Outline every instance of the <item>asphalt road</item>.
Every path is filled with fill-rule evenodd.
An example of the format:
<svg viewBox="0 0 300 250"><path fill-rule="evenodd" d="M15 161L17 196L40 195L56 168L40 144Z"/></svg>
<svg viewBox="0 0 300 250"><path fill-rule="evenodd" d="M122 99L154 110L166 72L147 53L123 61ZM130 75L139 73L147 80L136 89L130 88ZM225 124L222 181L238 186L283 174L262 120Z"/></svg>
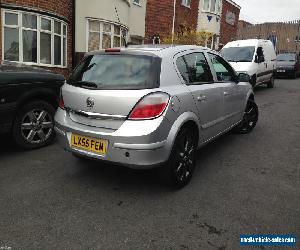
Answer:
<svg viewBox="0 0 300 250"><path fill-rule="evenodd" d="M239 234L254 234L293 233L300 237L300 79L296 80L277 80L275 89L259 88L256 92L256 99L259 105L260 117L257 127L251 134L243 135L227 134L198 152L197 169L190 185L179 191L173 191L161 185L157 179L155 171L138 171L112 166L104 166L96 162L81 162L62 150L56 143L46 148L33 151L23 151L16 149L8 137L1 137L0 156L0 247L11 247L11 249L219 249L247 249L239 247Z"/></svg>

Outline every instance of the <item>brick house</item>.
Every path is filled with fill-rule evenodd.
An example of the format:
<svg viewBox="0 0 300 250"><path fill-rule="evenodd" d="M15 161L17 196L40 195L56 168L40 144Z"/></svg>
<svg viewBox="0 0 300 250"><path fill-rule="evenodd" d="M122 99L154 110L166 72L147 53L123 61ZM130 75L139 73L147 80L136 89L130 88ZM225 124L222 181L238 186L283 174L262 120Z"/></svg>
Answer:
<svg viewBox="0 0 300 250"><path fill-rule="evenodd" d="M72 21L73 15L73 0L1 0L0 7L0 60L23 63L29 65L40 66L55 72L61 73L67 76L72 68L72 53L73 25Z"/></svg>
<svg viewBox="0 0 300 250"><path fill-rule="evenodd" d="M226 0L199 0L199 6L198 21L197 30L200 31L204 31L208 32L212 34L212 38L207 39L205 46L210 48L213 49L217 49L219 45L220 31L220 26L222 11L222 2Z"/></svg>
<svg viewBox="0 0 300 250"><path fill-rule="evenodd" d="M241 7L231 0L223 0L222 14L220 28L220 47L224 46L225 45L229 42L237 39L238 26L239 22L239 16L241 8Z"/></svg>
<svg viewBox="0 0 300 250"><path fill-rule="evenodd" d="M76 63L81 59L86 52L114 47L124 46L126 42L130 42L132 44L143 44L145 33L145 20L147 0L113 0L115 1L107 0L88 0L90 4L86 4L86 0L75 0L75 35L74 43L76 58Z"/></svg>
<svg viewBox="0 0 300 250"><path fill-rule="evenodd" d="M160 42L166 37L170 37L172 34L173 25L174 5L174 0L167 0L163 1L157 0L148 0L147 3L146 13L145 42L146 44ZM174 31L179 33L183 29L187 28L191 30L196 30L197 26L198 8L199 4L199 0L176 0L175 16Z"/></svg>

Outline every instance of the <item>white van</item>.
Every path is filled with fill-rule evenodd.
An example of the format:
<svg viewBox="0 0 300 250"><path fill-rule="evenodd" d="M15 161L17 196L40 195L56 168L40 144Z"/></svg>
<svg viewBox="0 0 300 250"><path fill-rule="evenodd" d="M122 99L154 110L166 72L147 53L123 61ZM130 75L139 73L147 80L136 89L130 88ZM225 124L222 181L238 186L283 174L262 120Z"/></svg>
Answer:
<svg viewBox="0 0 300 250"><path fill-rule="evenodd" d="M274 88L274 80L276 69L276 55L274 47L271 41L267 40L253 39L245 40L232 41L225 45L221 51L221 53L226 60L232 65L236 72L241 73L247 73L250 77L250 82L253 87L257 86L261 84L266 84L270 88Z"/></svg>

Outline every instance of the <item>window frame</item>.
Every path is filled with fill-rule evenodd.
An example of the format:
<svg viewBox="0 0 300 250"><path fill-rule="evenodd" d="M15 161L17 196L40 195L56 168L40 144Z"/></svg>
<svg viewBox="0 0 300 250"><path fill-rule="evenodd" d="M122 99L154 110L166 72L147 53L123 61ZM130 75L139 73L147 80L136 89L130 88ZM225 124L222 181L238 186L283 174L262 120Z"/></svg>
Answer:
<svg viewBox="0 0 300 250"><path fill-rule="evenodd" d="M212 5L212 0L203 0L202 11L202 12L214 14L220 16L221 16L222 12L222 1L220 0L215 0L215 7L214 11L211 11ZM209 5L208 4L208 9L204 9L204 2L207 1L208 1Z"/></svg>
<svg viewBox="0 0 300 250"><path fill-rule="evenodd" d="M119 23L97 18L86 18L86 52L90 52L89 47L89 39L90 33L98 33L99 35L99 45L98 50L102 50L103 48L103 34L107 34L110 35L111 41L111 47L114 47L114 38L115 36L120 37L120 46L118 47L122 47L122 41L123 37L122 33L125 29L126 33L125 40L126 43L128 39L128 34L129 30L128 27ZM98 22L99 27L99 31L90 30L90 21ZM105 32L103 28L104 24L108 24L112 27L111 28L110 32ZM118 35L117 36L114 32L115 30L114 26L119 26L120 28L120 34Z"/></svg>
<svg viewBox="0 0 300 250"><path fill-rule="evenodd" d="M202 9L203 12L210 12L211 6L211 0L203 0L203 4ZM204 9L205 3L204 5L205 1L208 1L208 9Z"/></svg>
<svg viewBox="0 0 300 250"><path fill-rule="evenodd" d="M215 79L215 83L225 83L232 82L237 84L238 82L238 76L236 72L230 64L221 56L220 55L209 52L207 52L207 59L208 59L211 66L211 70L213 74L217 78ZM230 68L231 72L233 75L233 80L221 80L223 81L218 80L217 73L214 67L211 56L216 56L222 59L220 60L222 61Z"/></svg>
<svg viewBox="0 0 300 250"><path fill-rule="evenodd" d="M182 0L181 3L182 6L189 8L191 8L191 1L193 0Z"/></svg>
<svg viewBox="0 0 300 250"><path fill-rule="evenodd" d="M141 1L142 0L132 0L132 4L136 5L140 7L142 6Z"/></svg>
<svg viewBox="0 0 300 250"><path fill-rule="evenodd" d="M211 66L206 55L204 51L189 51L189 53L180 54L174 58L174 66L178 74L182 80L184 84L188 86L197 85L213 84L215 83L214 79L214 75L212 71ZM199 82L190 82L189 79L186 81L179 70L177 64L177 62L181 57L185 63L186 69L187 67L187 63L185 57L194 54L202 54L207 64L209 71L211 79L211 81ZM189 74L189 72L185 72L188 74Z"/></svg>
<svg viewBox="0 0 300 250"><path fill-rule="evenodd" d="M5 9L1 9L2 21L1 29L2 33L2 60L5 61L21 63L27 65L39 66L43 66L53 68L67 68L68 66L68 31L68 24L65 22L57 18L28 11L17 10ZM5 55L4 28L12 28L18 30L19 48L19 60L15 61L5 60ZM24 62L23 47L23 32L24 30L37 32L37 62ZM46 33L51 35L51 53L50 64L41 63L41 42L40 38L41 33ZM61 65L55 65L54 60L54 36L59 36L61 40L61 44L60 48L61 52ZM23 26L23 15L31 15L37 17L37 25L36 29L28 28ZM11 14L16 14L18 18L17 25L9 25L5 23L5 19L6 13ZM51 31L49 31L42 29L41 22L42 19L46 19L51 21ZM61 30L61 34L54 34L54 21L60 23ZM64 29L67 32L64 35ZM65 39L65 44L63 43Z"/></svg>

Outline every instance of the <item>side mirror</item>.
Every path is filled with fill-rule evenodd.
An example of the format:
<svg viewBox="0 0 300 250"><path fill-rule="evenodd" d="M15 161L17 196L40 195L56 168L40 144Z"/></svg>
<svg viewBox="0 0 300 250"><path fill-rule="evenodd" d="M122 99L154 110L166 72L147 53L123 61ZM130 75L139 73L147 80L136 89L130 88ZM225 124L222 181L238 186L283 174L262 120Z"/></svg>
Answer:
<svg viewBox="0 0 300 250"><path fill-rule="evenodd" d="M259 56L255 55L255 59L254 62L256 63L260 63L258 61L258 57Z"/></svg>
<svg viewBox="0 0 300 250"><path fill-rule="evenodd" d="M250 76L248 74L244 73L239 73L238 76L238 82L250 82Z"/></svg>

